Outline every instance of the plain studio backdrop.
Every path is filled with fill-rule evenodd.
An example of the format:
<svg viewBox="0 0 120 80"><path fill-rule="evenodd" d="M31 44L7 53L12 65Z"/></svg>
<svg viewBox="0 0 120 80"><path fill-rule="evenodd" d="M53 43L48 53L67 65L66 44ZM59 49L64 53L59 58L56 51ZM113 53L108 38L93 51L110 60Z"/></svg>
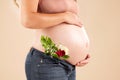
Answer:
<svg viewBox="0 0 120 80"><path fill-rule="evenodd" d="M90 63L83 67L77 67L77 79L75 80L120 80L120 0L78 0L80 9L80 16L81 20L84 24L86 30L90 39L90 43L91 45L90 49L91 59ZM21 25L19 16L19 12L16 6L14 5L12 0L0 0L0 80L26 80L25 72L24 69L24 65L26 54L27 54L33 38L34 31L24 27Z"/></svg>

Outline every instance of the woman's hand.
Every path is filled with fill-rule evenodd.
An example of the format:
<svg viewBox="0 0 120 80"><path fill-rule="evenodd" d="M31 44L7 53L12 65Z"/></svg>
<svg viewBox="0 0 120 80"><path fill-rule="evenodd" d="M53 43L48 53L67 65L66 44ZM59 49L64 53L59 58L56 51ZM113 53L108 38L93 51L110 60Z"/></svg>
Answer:
<svg viewBox="0 0 120 80"><path fill-rule="evenodd" d="M86 58L83 60L77 63L75 66L82 67L86 65L86 63L87 65L90 59L90 54L87 54Z"/></svg>
<svg viewBox="0 0 120 80"><path fill-rule="evenodd" d="M80 19L78 15L72 12L68 11L66 12L64 13L66 13L65 16L65 22L69 24L78 25L76 26L82 27L83 24L80 22Z"/></svg>

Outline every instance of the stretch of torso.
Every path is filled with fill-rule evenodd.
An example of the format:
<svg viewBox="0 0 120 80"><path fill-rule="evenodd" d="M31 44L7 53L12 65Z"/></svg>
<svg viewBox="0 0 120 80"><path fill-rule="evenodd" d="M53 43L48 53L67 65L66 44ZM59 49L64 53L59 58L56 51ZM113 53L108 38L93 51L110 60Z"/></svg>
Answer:
<svg viewBox="0 0 120 80"><path fill-rule="evenodd" d="M35 39L32 45L37 49L41 51L44 51L43 47L41 45L40 40L40 36L43 35L49 36L56 44L59 43L60 43L65 46L68 47L69 51L69 55L70 57L71 58L67 59L67 61L74 65L78 62L84 59L85 58L87 53L88 53L89 45L89 40L86 32L84 26L81 28L78 26L65 23L61 23L61 24L56 25L49 28L41 29L35 29ZM77 16L78 14L78 7L77 3L73 0L42 0L39 4L38 8L38 12L47 13L57 13L61 12L70 11L76 13Z"/></svg>

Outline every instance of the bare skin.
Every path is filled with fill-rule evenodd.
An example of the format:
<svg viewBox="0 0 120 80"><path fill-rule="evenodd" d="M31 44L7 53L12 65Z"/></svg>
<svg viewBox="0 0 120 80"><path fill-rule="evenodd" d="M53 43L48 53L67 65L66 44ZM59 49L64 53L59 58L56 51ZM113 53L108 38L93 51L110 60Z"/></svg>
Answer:
<svg viewBox="0 0 120 80"><path fill-rule="evenodd" d="M36 30L35 31L35 39L33 42L33 47L41 51L44 51L40 43L40 36L42 35L46 35L52 38L55 42L56 43L61 43L67 47L69 48L69 54L70 58L66 60L74 65L79 66L79 67L82 66L86 65L88 63L90 56L88 52L89 46L89 40L85 31L84 27L80 21L79 16L78 18L79 11L78 7L75 1L73 0L58 0L56 3L56 0L48 1L50 0L22 0L21 3L21 23L27 28ZM41 11L43 12L40 12L39 8L41 8ZM55 8L58 7L60 8Z"/></svg>

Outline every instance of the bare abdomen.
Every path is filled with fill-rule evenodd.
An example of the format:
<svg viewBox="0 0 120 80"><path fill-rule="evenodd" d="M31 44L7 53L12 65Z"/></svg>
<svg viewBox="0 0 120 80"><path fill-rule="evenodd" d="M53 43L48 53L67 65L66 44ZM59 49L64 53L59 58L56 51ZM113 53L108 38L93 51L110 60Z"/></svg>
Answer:
<svg viewBox="0 0 120 80"><path fill-rule="evenodd" d="M84 27L81 28L77 26L63 23L64 24L56 25L58 26L48 28L41 31L39 30L36 31L37 35L36 38L36 42L40 42L40 36L42 35L46 35L50 37L51 37L51 38L56 44L60 43L65 46L69 49L69 54L70 58L66 60L72 64L75 64L80 61L84 59L85 59L87 53L89 48L89 40L85 30ZM41 43L36 43L39 44Z"/></svg>

